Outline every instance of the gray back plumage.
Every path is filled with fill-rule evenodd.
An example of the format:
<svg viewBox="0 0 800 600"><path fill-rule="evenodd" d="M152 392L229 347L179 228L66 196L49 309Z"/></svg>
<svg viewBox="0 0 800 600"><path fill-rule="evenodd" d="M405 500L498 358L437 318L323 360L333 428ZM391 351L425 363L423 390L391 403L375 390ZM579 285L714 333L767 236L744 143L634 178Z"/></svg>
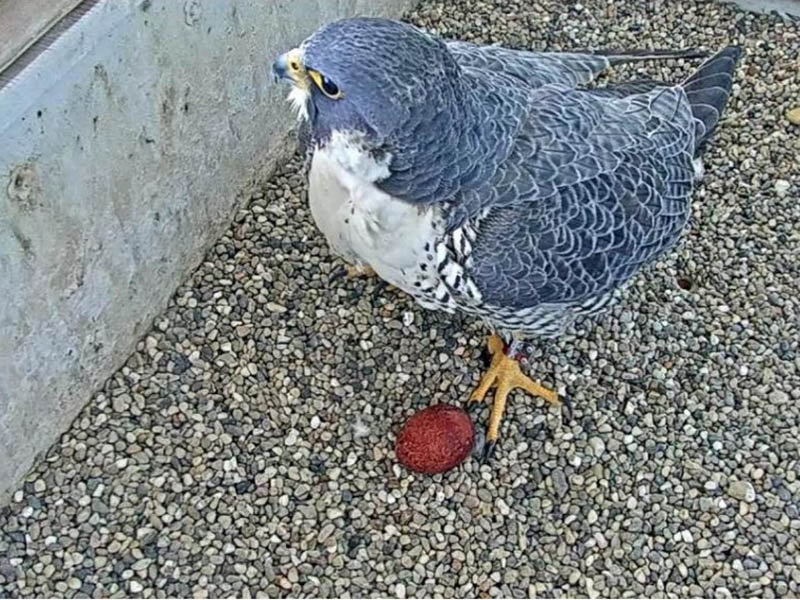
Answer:
<svg viewBox="0 0 800 600"><path fill-rule="evenodd" d="M644 265L674 245L689 219L690 197L694 181L692 160L715 128L730 94L732 75L741 50L730 47L716 54L680 86L666 87L650 81L640 81L600 90L579 91L549 85L534 93L528 121L518 137L512 154L490 183L475 194L467 193L468 219L482 219L473 205L491 206L481 221L471 258L473 278L484 293L483 301L498 306L522 308L545 304L577 307L606 297ZM450 209L456 224L463 218L465 202L461 200ZM496 196L487 202L487 193Z"/></svg>
<svg viewBox="0 0 800 600"><path fill-rule="evenodd" d="M518 78L517 84L534 88L549 84L559 84L575 86L591 82L597 75L610 66L610 61L606 56L576 53L551 53L522 51L509 49L498 46L482 46L468 42L455 41L447 43L447 47L463 70L477 70L488 74L495 73L504 73Z"/></svg>
<svg viewBox="0 0 800 600"><path fill-rule="evenodd" d="M509 160L488 184L464 200L479 207L467 220L480 220L471 256L471 274L483 294L484 301L494 305L521 308L543 304L577 305L612 292L642 265L675 243L686 223L693 178L691 159L694 142L693 116L680 89L660 88L643 95L620 98L601 98L575 90L548 86L536 93L535 106ZM453 206L453 213L462 213L462 201Z"/></svg>

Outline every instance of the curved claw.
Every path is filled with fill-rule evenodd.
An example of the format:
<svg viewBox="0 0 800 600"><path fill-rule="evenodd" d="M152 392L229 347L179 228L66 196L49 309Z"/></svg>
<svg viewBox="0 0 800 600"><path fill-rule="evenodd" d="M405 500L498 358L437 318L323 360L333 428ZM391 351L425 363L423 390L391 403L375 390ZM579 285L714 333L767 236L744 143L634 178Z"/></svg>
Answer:
<svg viewBox="0 0 800 600"><path fill-rule="evenodd" d="M378 279L375 284L371 297L372 300L376 300L380 294L389 288L389 283L382 279Z"/></svg>
<svg viewBox="0 0 800 600"><path fill-rule="evenodd" d="M564 395L560 395L559 398L564 411L566 414L566 421L571 421L574 415L572 402L569 396Z"/></svg>
<svg viewBox="0 0 800 600"><path fill-rule="evenodd" d="M497 445L497 440L491 440L486 443L484 447L483 454L481 460L481 464L485 464L489 462L494 455Z"/></svg>
<svg viewBox="0 0 800 600"><path fill-rule="evenodd" d="M338 266L329 276L329 283L333 283L346 277L349 273L347 269L343 266Z"/></svg>
<svg viewBox="0 0 800 600"><path fill-rule="evenodd" d="M482 402L475 400L468 400L466 407L467 411L473 416L477 414L483 404Z"/></svg>

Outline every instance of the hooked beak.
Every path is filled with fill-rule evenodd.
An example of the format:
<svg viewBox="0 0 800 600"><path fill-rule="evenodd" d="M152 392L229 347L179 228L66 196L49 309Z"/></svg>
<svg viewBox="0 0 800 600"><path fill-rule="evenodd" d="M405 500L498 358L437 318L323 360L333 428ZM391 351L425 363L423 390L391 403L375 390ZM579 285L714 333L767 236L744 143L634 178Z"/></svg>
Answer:
<svg viewBox="0 0 800 600"><path fill-rule="evenodd" d="M302 54L300 50L296 48L285 53L278 57L274 62L272 66L272 73L274 82L284 81L288 81L299 87L306 87L308 83L307 73L302 61Z"/></svg>

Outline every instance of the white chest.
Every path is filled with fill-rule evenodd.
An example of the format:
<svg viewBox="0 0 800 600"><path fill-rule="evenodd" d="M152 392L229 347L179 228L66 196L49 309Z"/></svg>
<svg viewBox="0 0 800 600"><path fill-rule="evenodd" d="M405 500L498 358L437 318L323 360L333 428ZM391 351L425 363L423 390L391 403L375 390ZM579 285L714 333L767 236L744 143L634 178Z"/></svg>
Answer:
<svg viewBox="0 0 800 600"><path fill-rule="evenodd" d="M332 142L314 153L309 176L309 198L311 211L316 224L326 237L333 251L349 262L371 266L380 277L403 290L416 295L420 288L435 285L432 269L428 266L437 238L434 209L421 209L385 194L373 184L386 167L377 163L350 145Z"/></svg>

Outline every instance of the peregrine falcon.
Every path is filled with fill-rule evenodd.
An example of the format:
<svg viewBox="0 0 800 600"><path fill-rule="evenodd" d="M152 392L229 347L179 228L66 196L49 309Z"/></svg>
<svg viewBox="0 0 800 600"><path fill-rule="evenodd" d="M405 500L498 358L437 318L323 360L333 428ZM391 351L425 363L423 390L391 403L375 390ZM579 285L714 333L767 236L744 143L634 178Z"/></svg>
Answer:
<svg viewBox="0 0 800 600"><path fill-rule="evenodd" d="M293 84L288 98L298 110L309 167L309 198L312 215L334 253L358 269L369 269L429 309L464 312L482 318L490 327L491 364L469 400L482 401L491 387L496 387L488 428L486 452L493 452L508 394L517 387L557 405L558 395L527 377L519 367L520 350L527 336L559 336L572 321L599 313L635 273L674 246L688 222L692 187L702 171L700 156L728 100L741 49L729 46L710 58L691 76L676 85L642 79L603 88L586 86L603 70L621 62L662 57L695 57L693 52L569 53L530 52L441 39L403 22L371 18L352 18L329 23L273 63L273 76Z"/></svg>

